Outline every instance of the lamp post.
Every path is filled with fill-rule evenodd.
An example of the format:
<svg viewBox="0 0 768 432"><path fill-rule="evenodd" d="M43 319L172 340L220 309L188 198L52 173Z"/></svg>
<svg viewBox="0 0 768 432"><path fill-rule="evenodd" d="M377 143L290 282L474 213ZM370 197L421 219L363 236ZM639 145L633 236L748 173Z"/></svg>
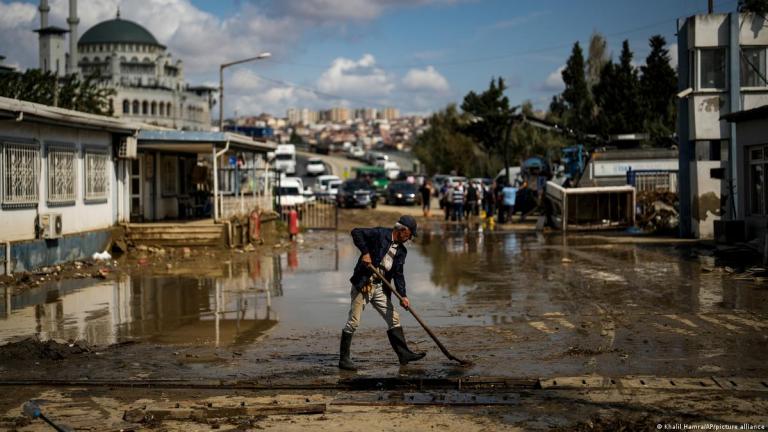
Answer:
<svg viewBox="0 0 768 432"><path fill-rule="evenodd" d="M263 52L254 57L244 59L228 63L220 64L220 82L219 91L220 95L219 106L219 126L220 132L224 132L223 129L223 116L224 94L224 86L223 73L225 68L236 65L249 62L267 58L271 57L271 53L267 52Z"/></svg>

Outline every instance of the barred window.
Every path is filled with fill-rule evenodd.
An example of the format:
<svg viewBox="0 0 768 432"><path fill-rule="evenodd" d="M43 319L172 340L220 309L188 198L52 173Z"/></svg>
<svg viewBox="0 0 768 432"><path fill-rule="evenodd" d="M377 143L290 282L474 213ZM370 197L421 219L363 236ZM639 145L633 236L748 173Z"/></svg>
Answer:
<svg viewBox="0 0 768 432"><path fill-rule="evenodd" d="M47 163L48 171L48 202L54 204L61 204L74 203L76 199L76 152L74 148L58 147L51 147L48 151Z"/></svg>
<svg viewBox="0 0 768 432"><path fill-rule="evenodd" d="M106 151L92 150L86 150L85 155L85 200L89 201L98 200L107 200L109 188L108 173L108 165L109 159Z"/></svg>
<svg viewBox="0 0 768 432"><path fill-rule="evenodd" d="M30 144L2 143L2 206L18 206L33 205L38 203L39 195L40 160L40 150L38 145Z"/></svg>
<svg viewBox="0 0 768 432"><path fill-rule="evenodd" d="M162 186L162 196L176 196L178 192L178 158L174 156L163 156L161 160L162 162L161 166L162 172L161 176Z"/></svg>

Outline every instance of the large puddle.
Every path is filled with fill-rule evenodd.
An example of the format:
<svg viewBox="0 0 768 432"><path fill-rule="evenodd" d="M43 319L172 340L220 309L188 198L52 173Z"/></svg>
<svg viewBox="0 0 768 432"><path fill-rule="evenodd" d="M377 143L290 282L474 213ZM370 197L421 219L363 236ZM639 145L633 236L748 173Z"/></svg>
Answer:
<svg viewBox="0 0 768 432"><path fill-rule="evenodd" d="M490 233L441 229L425 232L410 246L406 269L409 296L423 317L434 326L463 325L493 325L557 314L573 315L611 308L628 313L695 313L735 309L768 312L768 292L749 281L741 281L707 271L713 264L691 256L688 250L671 246L616 245L596 240L515 233ZM15 294L7 288L0 288L0 343L19 337L36 335L42 338L81 339L100 346L137 338L163 344L208 344L221 346L250 344L267 332L288 336L322 328L341 329L347 313L350 290L348 281L358 254L347 234L313 233L321 248L306 251L295 248L276 256L243 256L241 260L221 263L215 275L197 276L192 268L174 275L150 276L138 273L113 281L67 280ZM362 326L384 326L375 312L367 311ZM405 325L417 325L408 316Z"/></svg>

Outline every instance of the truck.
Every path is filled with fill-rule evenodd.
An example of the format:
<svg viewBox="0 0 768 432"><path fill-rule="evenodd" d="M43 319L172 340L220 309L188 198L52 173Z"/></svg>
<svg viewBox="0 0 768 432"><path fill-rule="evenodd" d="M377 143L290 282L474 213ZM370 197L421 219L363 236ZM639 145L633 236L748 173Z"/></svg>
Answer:
<svg viewBox="0 0 768 432"><path fill-rule="evenodd" d="M277 170L290 175L294 175L296 171L296 154L295 145L291 144L279 144L275 151L275 167Z"/></svg>

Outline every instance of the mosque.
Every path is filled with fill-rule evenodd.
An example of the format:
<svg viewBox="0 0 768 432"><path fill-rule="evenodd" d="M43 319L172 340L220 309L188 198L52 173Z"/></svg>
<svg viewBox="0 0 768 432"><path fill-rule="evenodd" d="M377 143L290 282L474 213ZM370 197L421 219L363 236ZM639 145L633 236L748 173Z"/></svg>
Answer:
<svg viewBox="0 0 768 432"><path fill-rule="evenodd" d="M179 59L174 59L164 46L146 29L139 24L121 17L118 9L116 18L99 23L89 29L78 39L77 0L69 0L68 29L49 25L48 16L50 9L47 0L41 0L39 6L41 26L36 32L39 36L39 69L53 72L61 76L74 73L84 76L98 76L101 84L116 91L110 102L115 116L181 130L211 130L211 114L216 88L204 86L190 86L185 82L183 62ZM67 32L69 41L69 53L64 39Z"/></svg>

